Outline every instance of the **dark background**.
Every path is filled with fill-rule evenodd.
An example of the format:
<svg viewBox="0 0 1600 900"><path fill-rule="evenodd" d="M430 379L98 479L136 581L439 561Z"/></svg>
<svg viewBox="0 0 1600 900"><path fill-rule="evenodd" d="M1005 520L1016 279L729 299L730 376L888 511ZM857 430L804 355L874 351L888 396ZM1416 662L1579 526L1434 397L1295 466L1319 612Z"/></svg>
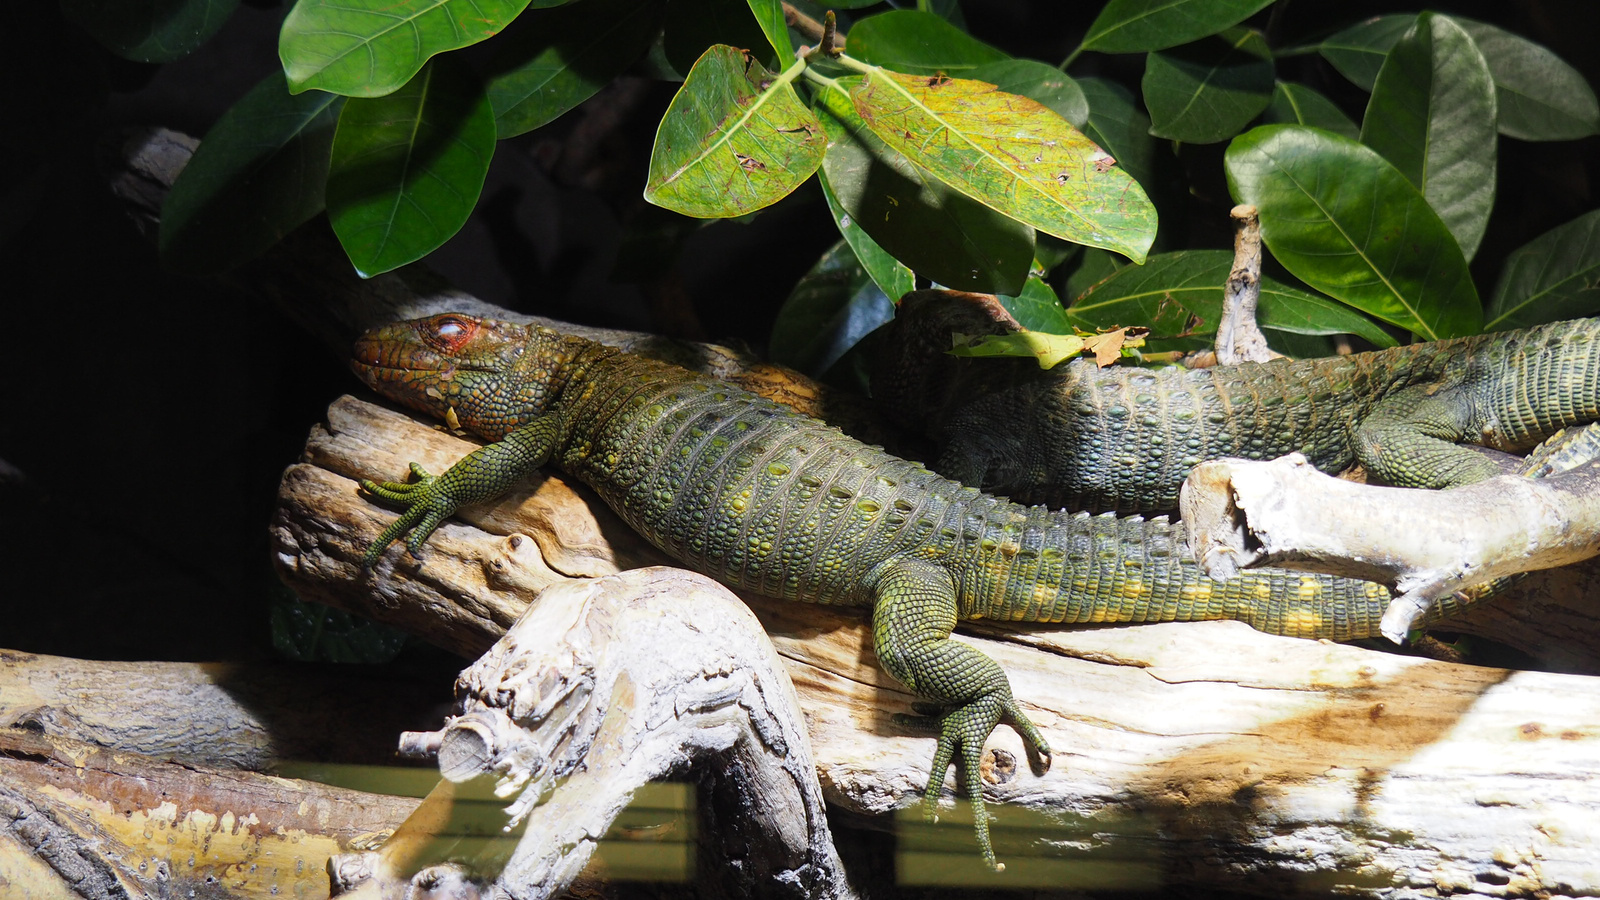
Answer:
<svg viewBox="0 0 1600 900"><path fill-rule="evenodd" d="M266 534L278 478L332 398L358 388L341 361L271 308L212 283L168 274L107 191L96 153L125 126L164 125L198 136L277 63L275 38L288 4L247 2L213 41L185 60L160 66L118 61L46 3L13 5L8 14L7 96L0 98L0 286L6 389L0 405L0 647L90 658L191 660L271 656L269 609L284 590L272 575ZM749 223L686 224L640 200L653 132L677 85L639 77L625 79L545 129L499 144L479 210L461 233L427 262L464 289L496 304L573 321L763 344L779 307L798 278L837 237L814 182ZM1595 206L1600 140L1534 145L1501 138L1499 200L1474 271L1486 291L1507 251ZM1075 46L1100 6L1047 0L968 0L964 7L971 33L1016 55L1058 62ZM1587 0L1437 3L1433 8L1491 21L1545 44L1600 85L1600 5ZM1184 217L1191 246L1229 247L1220 144L1180 149L1193 188ZM1308 39L1369 14L1417 9L1404 3L1294 2L1269 23L1275 46ZM1280 72L1332 96L1358 122L1367 97L1317 56L1280 60ZM1137 89L1143 56L1084 55L1071 73L1113 77Z"/></svg>

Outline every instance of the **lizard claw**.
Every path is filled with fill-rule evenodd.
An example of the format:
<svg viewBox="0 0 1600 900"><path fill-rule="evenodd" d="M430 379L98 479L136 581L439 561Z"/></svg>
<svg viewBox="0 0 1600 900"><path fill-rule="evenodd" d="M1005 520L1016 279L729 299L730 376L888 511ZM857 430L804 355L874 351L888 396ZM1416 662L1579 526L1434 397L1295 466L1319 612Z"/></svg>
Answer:
<svg viewBox="0 0 1600 900"><path fill-rule="evenodd" d="M1051 751L1041 732L1023 712L1015 700L991 695L952 709L945 706L943 714L935 718L897 716L896 721L916 727L937 723L939 738L928 785L924 795L923 809L924 819L937 822L937 808L948 768L954 762L959 762L961 785L971 804L977 841L985 863L995 872L1002 872L1005 866L996 859L988 826L993 819L982 799L982 754L984 742L999 722L1003 720L1012 725L1023 739L1035 774L1043 775L1050 767Z"/></svg>
<svg viewBox="0 0 1600 900"><path fill-rule="evenodd" d="M436 476L430 474L416 462L410 462L409 469L414 482L375 482L367 478L360 481L361 489L370 496L403 507L402 515L384 530L367 549L362 559L362 569L369 569L376 565L387 546L406 535L407 550L413 558L420 559L423 544L442 521L454 512L459 504L443 490Z"/></svg>

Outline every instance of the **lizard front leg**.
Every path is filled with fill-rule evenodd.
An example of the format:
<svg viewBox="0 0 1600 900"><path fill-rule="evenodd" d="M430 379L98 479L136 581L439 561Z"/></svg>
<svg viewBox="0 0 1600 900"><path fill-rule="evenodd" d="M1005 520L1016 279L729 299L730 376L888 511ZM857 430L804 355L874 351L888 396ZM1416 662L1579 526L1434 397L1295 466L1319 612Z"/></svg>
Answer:
<svg viewBox="0 0 1600 900"><path fill-rule="evenodd" d="M379 482L363 479L360 487L370 495L403 507L402 515L379 535L363 556L363 568L372 568L389 544L410 531L406 548L416 558L428 536L462 505L497 497L548 461L562 431L556 416L547 413L513 430L500 441L479 448L454 464L441 476L432 476L415 462L409 464L415 482Z"/></svg>
<svg viewBox="0 0 1600 900"><path fill-rule="evenodd" d="M996 662L976 649L949 638L957 619L955 586L947 570L924 560L897 557L880 565L868 578L875 595L873 623L874 648L886 671L918 695L928 698L939 711L932 719L938 730L938 744L924 800L924 813L932 819L951 762L960 761L962 786L972 805L978 844L987 865L1001 871L992 847L983 799L980 763L983 744L998 723L1004 719L1018 731L1042 764L1040 772L1049 767L1050 753L1046 740L1015 702L1007 676Z"/></svg>

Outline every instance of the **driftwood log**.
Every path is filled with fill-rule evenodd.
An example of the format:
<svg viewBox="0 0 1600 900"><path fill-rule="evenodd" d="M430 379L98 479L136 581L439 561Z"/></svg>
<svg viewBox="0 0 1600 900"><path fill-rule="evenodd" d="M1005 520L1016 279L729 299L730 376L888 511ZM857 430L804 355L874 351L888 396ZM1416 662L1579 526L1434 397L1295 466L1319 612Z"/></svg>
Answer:
<svg viewBox="0 0 1600 900"><path fill-rule="evenodd" d="M344 764L386 764L394 760L394 735L402 730L429 727L449 705L447 686L365 677L331 666L247 663L101 662L0 650L0 728L20 728L42 736L152 757L221 768L264 772L285 761L326 761Z"/></svg>
<svg viewBox="0 0 1600 900"><path fill-rule="evenodd" d="M515 849L485 872L452 860L417 871L391 850L332 861L331 869L363 876L340 878L340 893L400 896L442 880L479 886L487 896L548 897L568 886L582 871L601 837L635 794L653 780L694 769L702 773L701 831L716 860L698 879L730 896L853 897L834 847L804 723L787 674L759 622L737 598L714 581L680 569L649 568L552 586L458 681L459 712L438 732L405 735L403 745L431 748L446 779L461 784L487 775L508 806L509 826L518 832Z"/></svg>
<svg viewBox="0 0 1600 900"><path fill-rule="evenodd" d="M317 783L165 760L44 735L28 729L0 728L0 895L9 898L114 898L205 897L252 898L328 896L329 882L326 865L329 856L377 847L419 804L412 798L352 791Z"/></svg>
<svg viewBox="0 0 1600 900"><path fill-rule="evenodd" d="M1237 623L1197 623L1060 631L991 629L969 638L1005 666L1019 695L1058 751L1055 767L1044 779L1027 773L1019 740L1003 728L990 740L985 775L998 809L997 849L1009 868L999 877L984 871L954 805L949 830L910 823L899 828L901 880L1084 888L1195 883L1289 895L1334 891L1365 896L1565 896L1600 890L1600 785L1589 777L1600 763L1600 681L1585 677L1477 668L1258 634ZM301 594L400 625L464 654L484 653L526 607L528 593L518 587L566 578L565 569L601 570L608 552L618 568L654 557L638 538L553 475L518 496L465 512L430 541L421 566L392 553L371 573L360 572L359 555L392 514L360 498L353 479L402 471L410 458L432 467L462 455L471 445L403 414L345 398L308 445L307 461L286 471L273 537L280 574ZM746 596L774 640L800 696L826 798L849 811L880 817L916 803L932 753L932 740L893 725L892 714L910 711L910 698L876 666L864 616ZM542 559L545 545L585 549L577 557Z"/></svg>

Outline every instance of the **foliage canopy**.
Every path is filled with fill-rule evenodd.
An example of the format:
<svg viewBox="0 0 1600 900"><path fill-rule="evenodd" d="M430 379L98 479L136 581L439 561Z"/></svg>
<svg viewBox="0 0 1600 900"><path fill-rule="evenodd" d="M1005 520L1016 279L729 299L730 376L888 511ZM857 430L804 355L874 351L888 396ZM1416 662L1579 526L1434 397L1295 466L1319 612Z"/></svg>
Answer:
<svg viewBox="0 0 1600 900"><path fill-rule="evenodd" d="M1284 351L1325 352L1327 335L1353 334L1375 345L1514 327L1600 311L1600 211L1590 211L1508 252L1497 274L1472 268L1495 210L1504 141L1568 141L1600 134L1600 105L1585 78L1552 51L1496 24L1438 12L1398 12L1285 36L1271 0L1111 0L1083 14L1077 47L1059 64L1021 57L970 34L956 0L893 8L864 1L657 0L297 0L282 23L281 64L214 126L169 198L160 234L163 256L172 267L203 273L234 267L324 210L358 273L375 275L423 258L456 233L476 205L497 143L548 125L629 71L682 82L657 127L648 171L638 181L646 199L682 217L731 220L759 213L815 177L841 238L797 284L772 336L773 355L819 372L839 364L906 291L926 283L996 293L1027 328L1063 335L1135 325L1152 329L1142 353L1193 347L1214 329L1227 258L1219 230L1184 220L1208 182L1225 182L1233 200L1258 206L1275 276L1265 283L1262 322ZM115 53L141 61L173 60L203 43L233 11L233 0L177 0L134 8L90 0L62 0L64 12ZM823 24L837 21L842 54L819 46ZM484 41L491 53L462 53Z"/></svg>

